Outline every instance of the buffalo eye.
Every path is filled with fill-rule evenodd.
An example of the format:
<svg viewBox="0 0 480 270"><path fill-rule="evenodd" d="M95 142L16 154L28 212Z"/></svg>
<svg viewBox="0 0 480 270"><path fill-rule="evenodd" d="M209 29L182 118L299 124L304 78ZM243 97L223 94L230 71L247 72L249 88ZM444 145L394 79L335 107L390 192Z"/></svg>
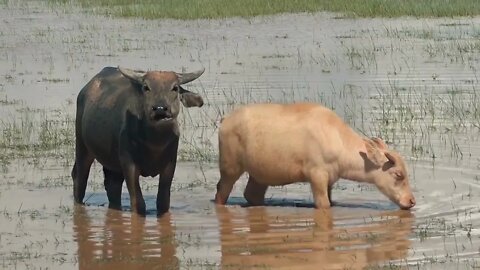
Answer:
<svg viewBox="0 0 480 270"><path fill-rule="evenodd" d="M150 89L148 85L146 84L144 84L142 88L144 92L145 91L150 91Z"/></svg>
<svg viewBox="0 0 480 270"><path fill-rule="evenodd" d="M179 92L179 87L180 86L177 85L173 86L172 91Z"/></svg>

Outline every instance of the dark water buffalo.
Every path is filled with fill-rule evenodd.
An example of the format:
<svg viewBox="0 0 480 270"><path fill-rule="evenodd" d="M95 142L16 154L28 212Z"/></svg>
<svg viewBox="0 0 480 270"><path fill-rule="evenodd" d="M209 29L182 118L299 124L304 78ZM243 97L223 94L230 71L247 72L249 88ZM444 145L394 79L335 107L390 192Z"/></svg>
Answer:
<svg viewBox="0 0 480 270"><path fill-rule="evenodd" d="M157 71L146 72L120 68L106 67L92 79L80 92L77 98L76 127L76 143L75 162L72 172L74 187L74 199L76 203L83 203L90 167L95 159L102 164L105 178L104 182L110 208L121 208L121 198L122 186L125 179L130 197L132 210L140 214L145 215L145 204L139 184L139 176L153 176L160 175L157 197L157 214L160 215L168 211L170 203L170 188L176 165L179 136L179 127L176 119L180 109L180 101L185 107L202 106L204 102L199 95L186 90L181 86L198 78L204 70L192 73L181 73Z"/></svg>

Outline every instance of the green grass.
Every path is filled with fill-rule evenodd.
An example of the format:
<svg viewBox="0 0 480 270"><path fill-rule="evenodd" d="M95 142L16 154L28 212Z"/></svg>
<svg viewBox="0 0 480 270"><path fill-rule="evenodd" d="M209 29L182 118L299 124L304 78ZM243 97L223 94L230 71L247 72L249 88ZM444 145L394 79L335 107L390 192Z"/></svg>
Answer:
<svg viewBox="0 0 480 270"><path fill-rule="evenodd" d="M46 162L46 158L56 158L63 161L63 164L70 166L70 161L73 155L74 141L74 120L71 116L60 114L55 116L42 110L36 111L27 107L20 109L19 116L3 117L0 121L0 171L6 172L9 165L13 159L20 158L24 158L28 159L30 163L40 166Z"/></svg>
<svg viewBox="0 0 480 270"><path fill-rule="evenodd" d="M432 17L472 16L480 14L480 6L477 0L349 0L229 0L139 0L133 1L127 0L47 0L54 4L77 5L99 14L118 17L138 17L148 19L170 18L179 19L196 19L203 18L207 19L233 17L250 17L282 13L293 13L327 11L338 12L350 17L397 17L401 16Z"/></svg>

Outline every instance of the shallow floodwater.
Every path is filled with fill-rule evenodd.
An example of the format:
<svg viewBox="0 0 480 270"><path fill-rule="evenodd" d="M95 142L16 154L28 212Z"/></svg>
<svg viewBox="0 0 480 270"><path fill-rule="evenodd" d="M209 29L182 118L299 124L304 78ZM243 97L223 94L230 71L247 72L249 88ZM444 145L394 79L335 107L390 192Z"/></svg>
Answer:
<svg viewBox="0 0 480 270"><path fill-rule="evenodd" d="M245 201L240 195L246 181L239 181L227 206L215 206L212 202L214 183L218 175L214 166L202 167L207 179L205 183L198 164L180 163L174 187L171 212L157 219L155 213L155 190L151 190L152 180L143 181L148 213L146 219L129 213L128 194L124 193L124 211L109 210L106 206L107 198L101 187L101 178L95 178L91 183L94 189L87 194L86 206L72 206L71 186L42 188L19 184L3 187L0 200L3 210L0 220L2 225L1 252L3 268L96 269L219 269L361 269L375 266L432 269L462 269L478 267L479 231L480 215L475 197L479 195L478 188L460 180L476 176L466 172L461 174L455 169L437 169L417 164L414 179L420 179L415 188L418 204L412 211L402 211L382 196L377 190L342 180L333 193L335 205L329 210L314 210L308 186L302 184L270 189L265 207L244 207Z"/></svg>
<svg viewBox="0 0 480 270"><path fill-rule="evenodd" d="M430 19L350 19L328 13L268 16L251 19L201 20L193 21L118 19L90 15L74 7L50 7L39 1L7 1L0 6L0 131L0 268L9 269L394 269L475 269L480 267L480 149L479 145L480 97L477 93L480 61L480 18ZM401 211L374 187L341 180L333 189L334 206L329 210L315 210L309 185L301 184L269 188L265 207L246 207L242 194L246 183L245 175L237 183L226 206L215 206L212 201L218 176L216 136L220 118L241 104L259 102L287 102L314 101L333 109L362 134L381 137L405 156L417 205L410 211ZM103 66L119 66L133 68L190 71L205 67L205 75L185 88L203 94L205 107L184 109L180 117L182 132L179 160L173 185L170 213L157 219L155 212L156 179L146 178L141 181L147 205L147 218L131 215L126 188L123 199L124 211L108 210L100 164L94 163L90 177L85 206L73 206L71 172L73 157L73 122L76 94Z"/></svg>

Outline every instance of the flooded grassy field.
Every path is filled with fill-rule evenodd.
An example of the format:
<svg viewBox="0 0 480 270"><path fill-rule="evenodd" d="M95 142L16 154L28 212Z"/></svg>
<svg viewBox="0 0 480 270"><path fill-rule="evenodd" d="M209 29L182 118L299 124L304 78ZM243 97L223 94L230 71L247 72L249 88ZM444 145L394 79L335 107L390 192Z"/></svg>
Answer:
<svg viewBox="0 0 480 270"><path fill-rule="evenodd" d="M0 1L0 265L2 269L375 269L480 269L480 95L477 91L480 86L480 18L430 19L350 19L331 13L280 15L245 19L197 20L193 21L118 19L90 15L77 8L54 8L37 1ZM381 137L405 156L417 205L410 211L401 211L372 186L341 180L333 189L334 208L315 211L309 185L299 184L268 189L266 207L244 207L243 190L246 184L245 176L235 187L227 206L216 207L212 201L219 175L217 161L217 127L222 116L238 106L255 102L314 101L333 109L361 134ZM124 211L108 211L100 164L94 163L87 190L85 207L74 207L70 172L73 162L75 97L84 84L106 65L151 70L193 71L205 66L205 74L187 87L203 95L206 106L184 110L180 116L182 135L175 178L173 183L170 213L158 219L155 213L156 179L142 178L141 183L147 205L147 218L131 215L126 187L123 194Z"/></svg>

